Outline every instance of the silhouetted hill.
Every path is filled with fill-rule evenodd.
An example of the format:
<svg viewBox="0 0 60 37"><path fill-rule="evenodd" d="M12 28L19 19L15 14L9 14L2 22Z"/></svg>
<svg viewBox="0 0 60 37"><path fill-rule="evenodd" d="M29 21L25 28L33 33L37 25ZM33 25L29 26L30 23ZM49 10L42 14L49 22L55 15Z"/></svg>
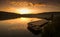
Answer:
<svg viewBox="0 0 60 37"><path fill-rule="evenodd" d="M20 14L18 14L11 12L13 13L9 12L0 11L0 21L3 20L13 19L21 17L20 16Z"/></svg>
<svg viewBox="0 0 60 37"><path fill-rule="evenodd" d="M33 14L23 14L22 17L34 18L40 18L47 19L51 19L52 15L53 17L57 17L60 16L60 12L43 12L45 13Z"/></svg>
<svg viewBox="0 0 60 37"><path fill-rule="evenodd" d="M36 14L24 14L20 15L22 14L18 14L11 12L6 12L0 11L0 20L5 20L18 18L22 17L33 18L38 18L47 19L51 19L52 15L54 16L52 17L60 16L60 12L47 12Z"/></svg>

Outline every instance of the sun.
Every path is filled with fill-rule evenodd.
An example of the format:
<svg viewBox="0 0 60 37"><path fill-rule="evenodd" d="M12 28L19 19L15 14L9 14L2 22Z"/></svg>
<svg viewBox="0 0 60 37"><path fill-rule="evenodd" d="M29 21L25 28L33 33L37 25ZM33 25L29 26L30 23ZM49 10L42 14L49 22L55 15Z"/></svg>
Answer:
<svg viewBox="0 0 60 37"><path fill-rule="evenodd" d="M18 9L18 12L21 14L30 14L31 12L31 10L26 8L21 8L23 9Z"/></svg>
<svg viewBox="0 0 60 37"><path fill-rule="evenodd" d="M28 14L29 12L29 10L27 9L21 9L20 11L21 13L19 14Z"/></svg>

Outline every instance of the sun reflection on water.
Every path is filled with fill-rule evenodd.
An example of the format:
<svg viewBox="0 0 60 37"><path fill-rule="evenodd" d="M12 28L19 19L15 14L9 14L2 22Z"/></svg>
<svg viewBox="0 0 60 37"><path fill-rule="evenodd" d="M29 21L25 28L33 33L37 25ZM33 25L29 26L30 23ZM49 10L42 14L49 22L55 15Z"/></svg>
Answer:
<svg viewBox="0 0 60 37"><path fill-rule="evenodd" d="M35 21L40 20L42 19L32 18L28 18L23 17L19 18L10 20L0 21L1 24L0 25L2 25L1 28L3 26L9 30L26 30L27 29L27 25L29 24L26 24L32 21Z"/></svg>

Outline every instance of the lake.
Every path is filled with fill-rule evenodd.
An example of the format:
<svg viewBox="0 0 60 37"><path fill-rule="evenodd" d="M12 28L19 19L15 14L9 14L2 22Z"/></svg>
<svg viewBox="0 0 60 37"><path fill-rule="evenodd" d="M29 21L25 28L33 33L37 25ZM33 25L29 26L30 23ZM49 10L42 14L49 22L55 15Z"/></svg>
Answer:
<svg viewBox="0 0 60 37"><path fill-rule="evenodd" d="M35 35L32 33L27 29L28 23L34 21L41 20L43 19L33 18L24 18L22 17L20 18L8 20L0 21L0 36L6 37L4 36L9 37L19 37L17 36L24 37L40 37L40 33L39 35Z"/></svg>

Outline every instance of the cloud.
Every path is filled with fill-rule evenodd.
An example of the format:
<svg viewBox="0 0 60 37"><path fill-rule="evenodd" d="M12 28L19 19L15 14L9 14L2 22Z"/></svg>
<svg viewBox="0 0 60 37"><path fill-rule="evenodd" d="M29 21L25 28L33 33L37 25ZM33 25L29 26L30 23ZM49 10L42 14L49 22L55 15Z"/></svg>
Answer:
<svg viewBox="0 0 60 37"><path fill-rule="evenodd" d="M35 4L36 3L40 3L49 4L49 3L53 4L56 3L54 4L58 3L59 5L60 1L60 0L11 0L9 1L21 2L25 2L23 1L28 2L30 2Z"/></svg>
<svg viewBox="0 0 60 37"><path fill-rule="evenodd" d="M34 4L30 2L10 2L11 7L12 6L23 7L36 7L41 6L45 6L45 4L39 3L41 4L37 3Z"/></svg>
<svg viewBox="0 0 60 37"><path fill-rule="evenodd" d="M18 6L16 7L20 6L21 7L26 6L24 7L31 6L29 7L33 6L37 6L35 5L41 6L39 5L43 6L45 4L40 2L42 1L36 0L0 0L0 5L3 6L16 6L14 7Z"/></svg>
<svg viewBox="0 0 60 37"><path fill-rule="evenodd" d="M23 4L25 4L25 6L34 6L35 5L36 6L37 3L40 6L41 5L42 6L42 5L60 5L60 0L0 0L0 4L1 6L13 6L14 3L14 6L22 6ZM22 5L21 5L22 4Z"/></svg>
<svg viewBox="0 0 60 37"><path fill-rule="evenodd" d="M54 11L58 10L59 12L60 8L60 0L0 0L0 9L1 7L0 11L1 9L4 10L5 8L5 11L7 7L7 9L10 8L21 8L26 7L38 10L39 8L40 10L38 11L42 10L40 11L48 11L53 10L51 11L55 10Z"/></svg>

